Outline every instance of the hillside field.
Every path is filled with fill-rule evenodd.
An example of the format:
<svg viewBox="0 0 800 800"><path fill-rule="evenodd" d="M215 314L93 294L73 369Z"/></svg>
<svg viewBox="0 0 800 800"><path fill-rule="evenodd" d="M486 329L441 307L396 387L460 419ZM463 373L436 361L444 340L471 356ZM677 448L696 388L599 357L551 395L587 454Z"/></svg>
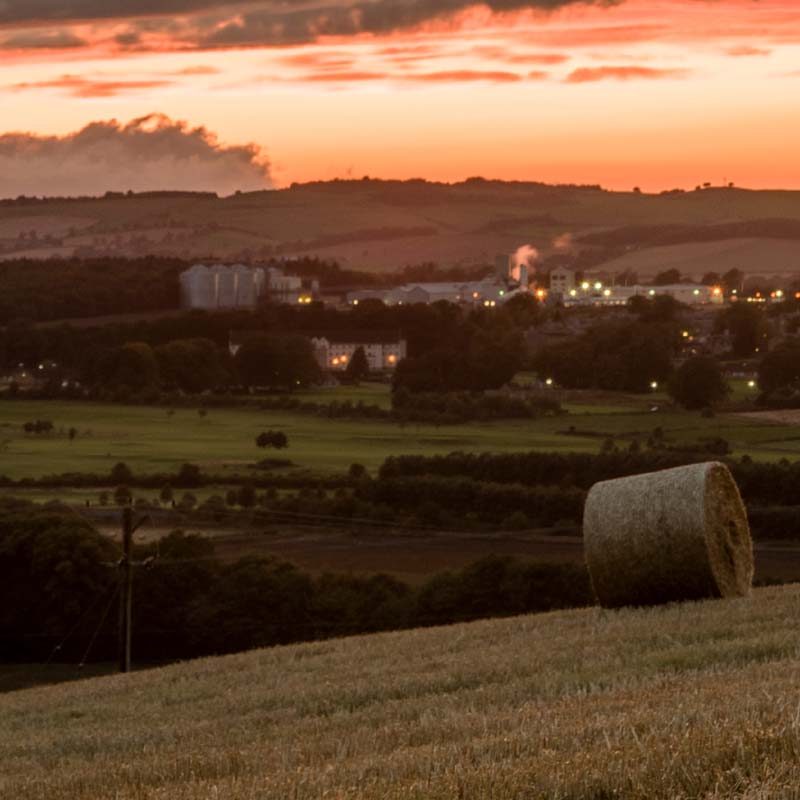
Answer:
<svg viewBox="0 0 800 800"><path fill-rule="evenodd" d="M196 463L209 473L222 475L245 471L257 460L275 455L290 459L295 466L321 474L343 473L356 461L375 471L388 456L404 454L430 455L455 451L508 452L531 450L598 452L605 438L612 437L623 448L636 438L642 442L660 425L670 443L695 443L715 436L728 440L735 456L747 454L760 461L800 456L800 432L796 425L737 414L721 414L707 420L698 413L669 409L658 394L637 399L621 396L614 405L604 400L564 403L570 414L533 420L512 420L444 426L408 424L403 426L386 420L335 419L293 412L263 411L247 408L210 409L204 418L191 408L168 410L164 408L60 401L9 401L0 403L0 473L15 479L72 472L105 474L120 460L137 472L174 472L185 462ZM329 395L330 399L363 399L366 403L388 404L388 387L372 385ZM286 432L290 447L278 453L256 449L254 438L268 428ZM25 420L50 419L56 427L55 436L26 435L21 428ZM70 442L65 433L71 426L78 430L77 438ZM649 411L651 403L661 403L662 411ZM318 392L307 399L325 400Z"/></svg>
<svg viewBox="0 0 800 800"><path fill-rule="evenodd" d="M774 218L800 220L800 192L723 189L657 195L604 191L597 188L476 180L453 185L410 181L405 182L364 180L303 184L280 190L247 193L225 198L180 194L0 204L0 259L84 255L88 252L138 256L148 253L198 259L238 259L310 255L336 260L348 267L377 271L397 269L409 264L436 262L444 266L492 264L496 254L512 252L524 244L532 244L546 256L555 250L555 242L621 226L686 224L705 225ZM743 268L750 273L797 268L796 258L786 265L782 253L796 254L796 241L780 244L765 238L757 240L743 252L722 248L712 263L692 263L697 272ZM642 250L643 261L629 264L646 275L664 265L650 262L649 250Z"/></svg>
<svg viewBox="0 0 800 800"><path fill-rule="evenodd" d="M717 798L792 798L800 784L800 726L798 719L800 585L756 590L752 598L610 612L595 608L305 644L184 663L158 669L0 695L0 795L18 800L197 800L208 798L247 800L334 798L353 800L416 800L558 798L564 800Z"/></svg>

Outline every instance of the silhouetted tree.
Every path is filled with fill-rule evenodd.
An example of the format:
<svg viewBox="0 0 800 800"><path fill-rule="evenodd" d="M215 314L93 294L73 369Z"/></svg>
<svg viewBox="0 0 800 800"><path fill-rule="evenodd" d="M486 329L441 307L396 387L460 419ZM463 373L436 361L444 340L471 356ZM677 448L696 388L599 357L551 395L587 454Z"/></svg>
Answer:
<svg viewBox="0 0 800 800"><path fill-rule="evenodd" d="M686 360L673 374L668 384L668 392L678 403L688 409L698 409L710 407L722 401L730 391L729 387L716 360L705 356L698 356Z"/></svg>

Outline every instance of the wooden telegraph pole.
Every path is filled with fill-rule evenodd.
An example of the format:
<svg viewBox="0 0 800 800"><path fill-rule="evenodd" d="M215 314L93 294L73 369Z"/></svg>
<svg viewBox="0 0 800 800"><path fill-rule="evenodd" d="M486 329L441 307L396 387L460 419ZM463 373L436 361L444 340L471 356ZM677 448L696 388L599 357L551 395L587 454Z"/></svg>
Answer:
<svg viewBox="0 0 800 800"><path fill-rule="evenodd" d="M132 582L133 575L132 546L133 534L149 517L142 517L134 524L133 517L133 510L129 505L123 509L122 520L122 538L123 556L119 563L120 579L120 592L118 638L119 671L123 673L129 672L131 667L132 600Z"/></svg>

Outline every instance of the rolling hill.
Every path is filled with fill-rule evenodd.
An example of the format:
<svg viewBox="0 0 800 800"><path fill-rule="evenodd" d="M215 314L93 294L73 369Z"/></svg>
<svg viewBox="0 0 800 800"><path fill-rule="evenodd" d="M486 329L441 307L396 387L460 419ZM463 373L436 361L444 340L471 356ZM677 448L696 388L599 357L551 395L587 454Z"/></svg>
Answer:
<svg viewBox="0 0 800 800"><path fill-rule="evenodd" d="M347 267L380 271L431 261L447 266L493 263L496 253L509 252L528 242L547 255L571 247L599 249L590 236L634 228L708 228L714 242L747 239L746 252L738 245L713 251L713 270L749 265L752 271L787 272L797 268L798 236L779 243L790 250L777 250L774 229L796 231L800 217L800 192L758 191L723 188L653 195L604 191L597 187L563 186L472 179L458 184L367 180L301 184L282 190L245 193L223 198L206 193L164 192L77 199L24 199L0 201L0 259L80 255L177 255L189 258L250 259L312 255L335 259ZM651 236L625 242L637 252L626 256L625 266L647 273L662 267ZM600 263L621 255L617 250L600 248L592 263ZM700 271L706 264L702 251L690 266Z"/></svg>
<svg viewBox="0 0 800 800"><path fill-rule="evenodd" d="M611 798L791 798L800 782L800 715L798 711L800 584L756 590L752 599L687 604L643 610L604 611L596 608L320 642L185 663L150 671L9 693L0 697L0 795L18 800L100 800L227 798L231 800L333 798L376 800L467 798L562 798L572 800Z"/></svg>

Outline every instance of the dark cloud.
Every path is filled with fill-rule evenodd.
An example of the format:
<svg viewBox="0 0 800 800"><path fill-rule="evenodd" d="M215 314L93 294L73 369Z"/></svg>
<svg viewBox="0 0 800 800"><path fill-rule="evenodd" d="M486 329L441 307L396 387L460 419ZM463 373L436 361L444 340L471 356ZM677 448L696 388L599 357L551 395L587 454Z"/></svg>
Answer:
<svg viewBox="0 0 800 800"><path fill-rule="evenodd" d="M20 31L5 37L0 37L0 48L11 50L24 49L69 49L87 46L88 42L68 30L42 30L37 29L33 30Z"/></svg>
<svg viewBox="0 0 800 800"><path fill-rule="evenodd" d="M81 21L111 19L178 13L189 13L205 9L241 6L243 0L110 0L38 0L0 0L0 24L35 24L60 21Z"/></svg>
<svg viewBox="0 0 800 800"><path fill-rule="evenodd" d="M125 47L138 47L143 33L168 33L180 46L201 47L228 47L309 43L324 35L348 36L366 32L385 33L414 27L433 20L445 19L477 4L474 0L114 0L0 0L0 26L9 25L33 27L65 22L127 20L129 29L116 35L117 43ZM625 0L484 0L478 3L498 13L526 10L549 11L572 5L613 6Z"/></svg>
<svg viewBox="0 0 800 800"><path fill-rule="evenodd" d="M312 41L321 36L348 36L363 33L388 33L398 30L411 28L436 19L448 18L476 4L475 0L372 0L368 2L332 2L310 7L306 5L290 11L285 4L260 4L242 12L225 24L216 25L205 33L198 31L199 46L210 47L253 46L268 44L296 44ZM607 6L617 5L624 0L485 0L479 4L499 13L530 9L548 11L576 4Z"/></svg>
<svg viewBox="0 0 800 800"><path fill-rule="evenodd" d="M114 120L92 123L72 135L47 137L29 133L7 133L0 136L0 196L100 194L108 190L124 191L131 189L135 191L164 189L211 190L227 194L239 189L253 190L271 187L269 164L257 145L224 146L205 127L194 128L161 115L150 115L123 125Z"/></svg>

